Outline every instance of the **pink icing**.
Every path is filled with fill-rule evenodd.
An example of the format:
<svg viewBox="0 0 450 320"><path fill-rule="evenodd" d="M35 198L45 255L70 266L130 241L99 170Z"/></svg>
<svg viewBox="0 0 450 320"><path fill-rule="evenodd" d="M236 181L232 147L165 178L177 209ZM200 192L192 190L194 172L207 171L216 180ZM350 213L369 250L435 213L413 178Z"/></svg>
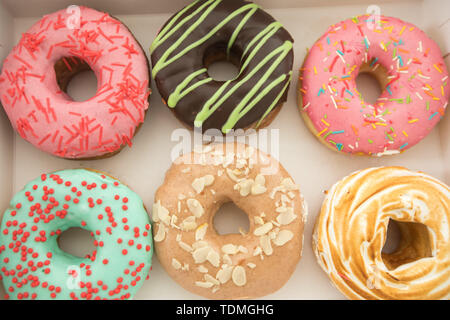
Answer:
<svg viewBox="0 0 450 320"><path fill-rule="evenodd" d="M373 20L368 14L344 21L332 26L312 47L301 71L303 108L317 131L317 135L323 138L333 147L343 152L378 155L398 153L416 144L430 132L444 114L450 95L448 73L439 48L425 33L415 26L395 18L380 16L379 24L370 29ZM375 104L371 105L365 103L357 92L355 82L360 66L366 61L374 68L384 66L388 72L388 84Z"/></svg>
<svg viewBox="0 0 450 320"><path fill-rule="evenodd" d="M72 13L62 10L45 16L25 33L4 62L0 80L0 98L4 108L15 130L25 139L43 151L65 158L80 158L95 157L115 151L125 144L131 145L131 140L138 125L143 122L145 111L148 107L149 83L149 74L146 58L139 45L125 26L105 13L84 7L80 7L80 23L78 29ZM98 86L96 95L85 102L75 102L58 87L54 67L55 62L62 58L71 56L79 58L87 62L96 75ZM75 28L68 28L67 21L75 23ZM66 63L73 65L77 61L67 58Z"/></svg>

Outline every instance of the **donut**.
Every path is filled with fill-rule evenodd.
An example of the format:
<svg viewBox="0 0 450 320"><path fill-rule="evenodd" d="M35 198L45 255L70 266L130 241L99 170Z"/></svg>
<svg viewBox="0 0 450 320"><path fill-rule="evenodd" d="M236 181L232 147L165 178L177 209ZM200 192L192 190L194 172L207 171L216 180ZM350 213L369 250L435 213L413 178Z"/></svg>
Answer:
<svg viewBox="0 0 450 320"><path fill-rule="evenodd" d="M396 154L402 152L416 144L428 134L444 115L450 95L450 89L447 70L440 50L436 43L417 27L400 19L389 17L363 15L332 25L327 31L310 49L300 71L298 98L299 109L308 127L315 136L327 146L336 151L351 154L378 156ZM382 92L375 104L367 103L357 89L355 81L359 73L368 73L374 76L380 84Z"/></svg>
<svg viewBox="0 0 450 320"><path fill-rule="evenodd" d="M73 169L42 175L28 184L14 196L3 216L0 237L0 274L7 294L6 298L15 299L55 299L72 300L130 299L142 285L150 270L153 251L151 225L142 201L139 196L119 181L102 173L86 169ZM76 257L61 250L58 244L58 238L65 230L76 227L90 231L93 238L96 249L85 257Z"/></svg>
<svg viewBox="0 0 450 320"><path fill-rule="evenodd" d="M181 122L188 128L201 128L202 132L212 129L226 133L236 129L259 128L266 126L272 121L286 99L292 74L293 58L293 39L281 24L255 4L248 1L236 0L197 0L188 5L171 17L162 28L153 42L150 49L152 65L152 75L164 102ZM227 81L217 81L208 75L208 66L214 62L228 60L238 68L239 72L235 78Z"/></svg>
<svg viewBox="0 0 450 320"><path fill-rule="evenodd" d="M303 198L298 187L283 167L272 157L247 145L238 143L211 145L182 156L176 160L166 174L164 182L156 192L152 213L155 248L158 259L169 275L186 290L210 299L233 299L254 298L266 295L280 289L292 275L301 256L303 239L303 230L307 212ZM232 202L246 213L249 219L249 231L232 234L219 235L214 226L213 220L215 212L226 202Z"/></svg>
<svg viewBox="0 0 450 320"><path fill-rule="evenodd" d="M328 192L318 217L313 235L313 247L317 260L332 282L349 299L372 299L385 300L450 299L450 231L449 227L450 211L450 189L447 185L428 175L421 172L413 172L401 167L382 167L366 169L356 172L337 182ZM390 253L381 252L386 240L389 221L396 221L402 236L396 250Z"/></svg>
<svg viewBox="0 0 450 320"><path fill-rule="evenodd" d="M149 71L147 59L140 46L126 27L119 21L102 12L79 6L74 12L63 10L44 16L26 32L4 61L0 78L0 100L15 131L23 138L39 149L59 157L73 159L85 159L111 156L120 151L123 146L132 144L131 140L142 122L148 106L149 86ZM87 101L77 102L66 94L67 84L75 74L89 69L93 71L97 78L97 93Z"/></svg>

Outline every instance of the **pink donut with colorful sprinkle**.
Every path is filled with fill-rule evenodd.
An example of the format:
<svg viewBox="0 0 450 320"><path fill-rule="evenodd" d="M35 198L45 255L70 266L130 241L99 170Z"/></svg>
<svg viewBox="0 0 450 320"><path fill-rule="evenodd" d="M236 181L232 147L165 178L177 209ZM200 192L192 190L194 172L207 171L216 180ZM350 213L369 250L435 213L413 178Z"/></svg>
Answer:
<svg viewBox="0 0 450 320"><path fill-rule="evenodd" d="M311 48L300 71L299 84L299 107L305 121L312 132L326 145L337 151L353 154L373 155L377 156L400 153L416 144L428 134L444 115L450 95L450 89L447 70L440 50L436 43L417 27L411 24L393 17L362 15L339 23L329 27L327 31ZM362 72L371 73L378 79L382 87L382 94L374 104L366 103L357 89L355 79Z"/></svg>
<svg viewBox="0 0 450 320"><path fill-rule="evenodd" d="M62 10L45 16L28 30L4 61L0 78L0 99L13 127L21 137L41 150L59 157L74 159L96 158L111 155L120 151L123 146L129 145L149 106L148 97L150 93L148 61L140 46L125 25L107 14L86 7L76 6L69 10ZM61 87L65 87L72 76L78 72L91 68L97 78L97 93L87 101L79 102L73 101Z"/></svg>

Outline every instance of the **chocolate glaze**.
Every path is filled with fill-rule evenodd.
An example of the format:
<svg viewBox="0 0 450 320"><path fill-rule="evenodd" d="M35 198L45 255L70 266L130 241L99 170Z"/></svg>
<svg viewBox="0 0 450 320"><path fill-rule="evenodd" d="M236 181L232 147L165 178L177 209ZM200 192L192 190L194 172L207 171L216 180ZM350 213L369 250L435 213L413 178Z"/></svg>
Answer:
<svg viewBox="0 0 450 320"><path fill-rule="evenodd" d="M246 103L257 102L245 113L227 124L229 129L247 128L258 124L263 118L267 118L286 100L293 64L292 36L268 14L251 2L239 0L197 0L180 15L174 14L161 29L160 33L152 45L151 59L153 67L153 73L157 87L164 101L167 102L178 86L191 75L194 76L185 87L195 87L171 106L176 116L189 127L193 128L197 115L216 92L223 86L225 82L211 80L207 72L200 72L213 62L228 59L240 69L254 49L255 54L237 77L228 84L216 101L222 97L241 80L247 77L260 63L265 62L259 70L245 81L220 104L218 108L201 122L203 132L213 127L226 132L224 127L235 109L264 76L268 72L267 79ZM206 41L186 51L171 63L164 65L164 57L169 60L203 37ZM227 49L234 32L242 26L231 46L227 56ZM208 37L210 31L228 19L230 20ZM193 30L178 44L176 43L191 26ZM177 24L185 18L190 19L176 31ZM239 9L243 10L230 19L231 15ZM262 97L259 101L255 101L259 93ZM274 68L272 72L267 71L270 67ZM205 11L212 8L209 14ZM278 27L270 29L274 24ZM256 51L258 45L262 46ZM197 14L191 15L197 10ZM254 40L251 46L248 45Z"/></svg>

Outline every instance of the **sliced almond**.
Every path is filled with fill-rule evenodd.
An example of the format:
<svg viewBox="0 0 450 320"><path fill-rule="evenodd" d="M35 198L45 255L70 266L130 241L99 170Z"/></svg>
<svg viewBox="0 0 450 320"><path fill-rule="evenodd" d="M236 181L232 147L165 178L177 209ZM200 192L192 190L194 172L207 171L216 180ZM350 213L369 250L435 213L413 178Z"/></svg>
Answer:
<svg viewBox="0 0 450 320"><path fill-rule="evenodd" d="M268 233L269 238L272 240L273 240L277 237L278 231L272 231Z"/></svg>
<svg viewBox="0 0 450 320"><path fill-rule="evenodd" d="M263 185L257 184L256 183L252 185L251 190L251 194L253 195L257 195L265 193L267 191L266 187L262 186Z"/></svg>
<svg viewBox="0 0 450 320"><path fill-rule="evenodd" d="M278 246L282 246L293 238L293 233L289 230L281 230L277 235L275 239L273 240L274 244Z"/></svg>
<svg viewBox="0 0 450 320"><path fill-rule="evenodd" d="M227 244L223 246L221 248L224 253L233 255L237 253L238 251L238 249L236 245L232 244Z"/></svg>
<svg viewBox="0 0 450 320"><path fill-rule="evenodd" d="M282 225L287 225L294 221L297 216L294 213L292 208L290 207L286 208L286 211L282 212L278 215L276 219L279 224Z"/></svg>
<svg viewBox="0 0 450 320"><path fill-rule="evenodd" d="M193 185L192 186L196 192L198 194L202 192L204 188L205 184L204 178L202 177L200 178L198 178L194 179L194 180L191 185Z"/></svg>
<svg viewBox="0 0 450 320"><path fill-rule="evenodd" d="M218 267L220 264L220 256L215 250L211 249L210 250L207 255L206 259L215 267Z"/></svg>
<svg viewBox="0 0 450 320"><path fill-rule="evenodd" d="M281 185L285 187L288 191L298 190L299 189L297 185L295 184L291 178L286 178L282 180Z"/></svg>
<svg viewBox="0 0 450 320"><path fill-rule="evenodd" d="M245 247L241 245L238 247L238 251L242 253L248 253L248 249Z"/></svg>
<svg viewBox="0 0 450 320"><path fill-rule="evenodd" d="M209 247L203 247L193 251L192 255L196 264L202 263L206 261L207 259L208 254L211 250L211 248Z"/></svg>
<svg viewBox="0 0 450 320"><path fill-rule="evenodd" d="M254 182L252 179L244 179L238 183L238 188L240 195L244 197L250 194L252 186Z"/></svg>
<svg viewBox="0 0 450 320"><path fill-rule="evenodd" d="M154 238L155 243L156 242L160 242L164 240L166 235L165 226L163 224L159 223L157 224L158 228L157 232Z"/></svg>
<svg viewBox="0 0 450 320"><path fill-rule="evenodd" d="M267 233L273 228L273 226L271 222L268 222L263 225L259 227L254 230L254 235L259 236L265 235Z"/></svg>
<svg viewBox="0 0 450 320"><path fill-rule="evenodd" d="M264 224L264 220L259 216L254 216L254 218L255 224L259 225L263 225Z"/></svg>
<svg viewBox="0 0 450 320"><path fill-rule="evenodd" d="M224 262L225 263L229 265L232 265L233 264L232 260L229 255L225 254L224 254L222 258Z"/></svg>
<svg viewBox="0 0 450 320"><path fill-rule="evenodd" d="M194 199L188 199L187 201L187 205L189 210L196 218L200 218L204 213L204 210L201 204L198 200Z"/></svg>
<svg viewBox="0 0 450 320"><path fill-rule="evenodd" d="M195 238L195 240L198 241L203 240L207 230L208 225L209 224L205 223L201 225L196 229Z"/></svg>
<svg viewBox="0 0 450 320"><path fill-rule="evenodd" d="M245 269L241 266L236 266L233 270L232 275L232 279L235 285L240 286L244 286L246 283L246 274Z"/></svg>
<svg viewBox="0 0 450 320"><path fill-rule="evenodd" d="M258 246L254 249L253 256L256 256L262 253L262 250L260 246Z"/></svg>
<svg viewBox="0 0 450 320"><path fill-rule="evenodd" d="M193 243L192 246L194 250L200 248L209 246L207 242L205 241L197 241Z"/></svg>
<svg viewBox="0 0 450 320"><path fill-rule="evenodd" d="M176 223L178 219L179 218L175 215L172 215L170 221L170 226L174 228L178 228L176 229L180 228L176 225Z"/></svg>
<svg viewBox="0 0 450 320"><path fill-rule="evenodd" d="M260 237L260 245L264 253L265 254L269 256L270 255L273 253L273 250L269 236L265 235Z"/></svg>
<svg viewBox="0 0 450 320"><path fill-rule="evenodd" d="M265 179L264 175L260 174L258 174L255 178L255 183L261 185L261 186L265 186Z"/></svg>
<svg viewBox="0 0 450 320"><path fill-rule="evenodd" d="M187 217L189 218L184 219L180 225L180 226L183 231L191 231L196 229L197 228L197 224L195 221L195 217L193 216Z"/></svg>
<svg viewBox="0 0 450 320"><path fill-rule="evenodd" d="M172 264L173 268L175 268L177 270L181 269L182 265L177 259L173 258L172 259Z"/></svg>
<svg viewBox="0 0 450 320"><path fill-rule="evenodd" d="M209 186L213 184L215 179L214 180L214 176L212 175L206 175L203 177L205 182L205 186Z"/></svg>
<svg viewBox="0 0 450 320"><path fill-rule="evenodd" d="M226 172L230 179L236 182L240 179L235 175L231 169L227 168L226 171Z"/></svg>
<svg viewBox="0 0 450 320"><path fill-rule="evenodd" d="M273 188L271 193L270 194L270 198L273 199L275 198L276 193L282 190L283 190L283 186L278 186Z"/></svg>
<svg viewBox="0 0 450 320"><path fill-rule="evenodd" d="M211 288L214 284L210 282L204 281L197 281L196 280L195 285L203 288Z"/></svg>
<svg viewBox="0 0 450 320"><path fill-rule="evenodd" d="M247 266L252 269L254 269L256 266L256 264L250 262L246 264L248 265Z"/></svg>
<svg viewBox="0 0 450 320"><path fill-rule="evenodd" d="M202 192L204 188L204 187L212 185L214 181L214 176L212 175L205 175L205 176L198 178L194 179L193 183L192 181L192 186L197 193L198 194Z"/></svg>
<svg viewBox="0 0 450 320"><path fill-rule="evenodd" d="M208 269L202 265L200 265L197 269L199 272L204 273L208 273Z"/></svg>
<svg viewBox="0 0 450 320"><path fill-rule="evenodd" d="M241 227L239 227L239 233L244 236L245 236L247 232Z"/></svg>
<svg viewBox="0 0 450 320"><path fill-rule="evenodd" d="M227 282L231 279L232 271L233 271L233 267L226 265L225 266L221 266L223 267L217 272L216 277L220 282L221 283L223 284Z"/></svg>
<svg viewBox="0 0 450 320"><path fill-rule="evenodd" d="M178 243L180 247L184 250L188 252L192 252L193 250L193 248L189 245L186 243L182 241L179 241Z"/></svg>
<svg viewBox="0 0 450 320"><path fill-rule="evenodd" d="M215 278L208 274L204 274L206 275L204 277L207 282L210 282L214 284L215 285L220 285L220 282Z"/></svg>
<svg viewBox="0 0 450 320"><path fill-rule="evenodd" d="M241 169L245 167L247 163L246 159L237 159L236 164L236 168Z"/></svg>
<svg viewBox="0 0 450 320"><path fill-rule="evenodd" d="M253 147L249 146L250 147L246 147L245 150L244 156L247 160L248 159L254 154L254 150L255 150Z"/></svg>
<svg viewBox="0 0 450 320"><path fill-rule="evenodd" d="M158 202L153 204L152 210L153 216L152 214L153 220L154 222L158 222L161 221L166 222L170 221L169 216L169 211L165 207L161 205L160 200L158 200Z"/></svg>

